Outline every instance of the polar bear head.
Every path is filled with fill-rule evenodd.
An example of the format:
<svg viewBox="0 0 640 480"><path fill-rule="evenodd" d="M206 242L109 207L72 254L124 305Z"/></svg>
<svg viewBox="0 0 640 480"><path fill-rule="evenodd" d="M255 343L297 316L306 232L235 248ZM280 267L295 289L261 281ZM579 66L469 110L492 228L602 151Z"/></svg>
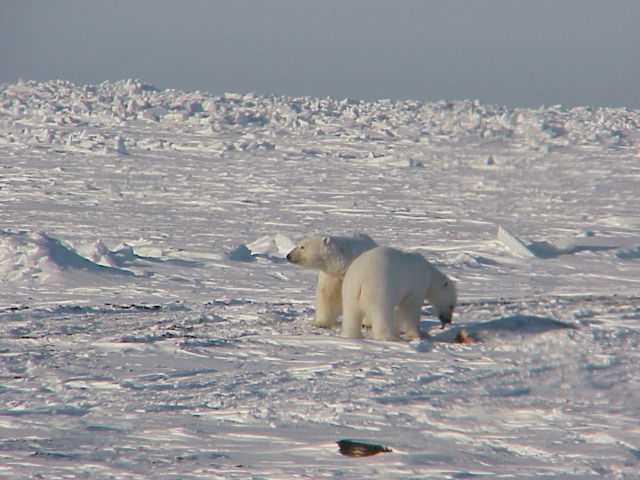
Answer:
<svg viewBox="0 0 640 480"><path fill-rule="evenodd" d="M440 320L442 328L451 323L457 302L457 289L454 281L450 279L443 274L439 272L441 274L436 276L433 283L427 292L427 298L432 307L434 315Z"/></svg>
<svg viewBox="0 0 640 480"><path fill-rule="evenodd" d="M323 237L312 237L301 240L287 255L287 260L302 267L315 270L319 270L330 273L341 270L345 255L341 249L338 241L328 235Z"/></svg>

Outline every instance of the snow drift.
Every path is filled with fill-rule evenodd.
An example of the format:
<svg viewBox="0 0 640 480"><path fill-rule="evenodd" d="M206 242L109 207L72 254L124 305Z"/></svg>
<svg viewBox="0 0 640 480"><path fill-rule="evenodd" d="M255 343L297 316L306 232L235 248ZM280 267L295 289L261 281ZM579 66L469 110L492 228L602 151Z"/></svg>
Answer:
<svg viewBox="0 0 640 480"><path fill-rule="evenodd" d="M133 273L125 269L102 265L82 256L72 247L61 240L49 235L45 232L34 233L23 231L0 230L0 279L13 282L28 281L43 283L55 281L61 281L63 276L72 276L76 274L84 274L98 278L105 275L110 276L132 276Z"/></svg>

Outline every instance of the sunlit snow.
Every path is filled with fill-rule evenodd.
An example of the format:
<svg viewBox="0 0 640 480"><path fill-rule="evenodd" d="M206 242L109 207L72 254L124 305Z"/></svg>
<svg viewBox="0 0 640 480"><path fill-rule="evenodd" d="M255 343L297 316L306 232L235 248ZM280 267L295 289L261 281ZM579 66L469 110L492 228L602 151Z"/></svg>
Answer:
<svg viewBox="0 0 640 480"><path fill-rule="evenodd" d="M0 478L89 478L93 479L300 478L636 478L640 467L640 215L640 112L627 109L543 107L536 109L511 109L468 101L400 101L286 97L159 90L137 79L82 86L63 81L21 82L0 88ZM287 263L286 255L298 239L313 234L345 235L364 231L379 243L422 253L459 283L460 302L452 326L442 331L425 304L421 328L430 336L411 342L354 341L312 326L316 274ZM363 458L340 456L336 441L354 438L387 446L393 451ZM462 344L455 341L462 329L472 341Z"/></svg>

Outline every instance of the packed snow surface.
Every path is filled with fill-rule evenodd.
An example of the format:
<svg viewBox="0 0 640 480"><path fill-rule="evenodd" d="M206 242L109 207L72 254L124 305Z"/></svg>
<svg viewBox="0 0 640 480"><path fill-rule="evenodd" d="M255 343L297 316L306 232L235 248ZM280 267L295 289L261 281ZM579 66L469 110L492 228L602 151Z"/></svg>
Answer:
<svg viewBox="0 0 640 480"><path fill-rule="evenodd" d="M0 478L180 479L409 478L459 479L464 478L640 478L640 131L640 112L626 109L544 107L537 109L511 109L466 101L363 101L159 90L136 79L84 87L63 81L17 83L0 86ZM459 283L460 301L452 326L442 331L425 304L422 327L430 336L414 342L354 341L312 326L315 273L286 263L286 255L298 239L313 234L344 235L363 231L380 243L422 253ZM336 441L353 438L389 447L392 451L369 457L340 456ZM470 341L458 344L462 331Z"/></svg>

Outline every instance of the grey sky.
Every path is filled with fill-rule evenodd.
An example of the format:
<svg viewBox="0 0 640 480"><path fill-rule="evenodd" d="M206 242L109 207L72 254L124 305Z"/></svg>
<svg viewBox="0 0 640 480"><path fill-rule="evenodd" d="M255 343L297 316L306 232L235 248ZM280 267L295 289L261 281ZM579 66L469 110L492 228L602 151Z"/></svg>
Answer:
<svg viewBox="0 0 640 480"><path fill-rule="evenodd" d="M136 77L160 87L205 90L215 94L228 91L364 98L479 99L484 102L520 106L550 104L640 107L640 0L452 0L432 1L330 0L318 1L294 0L268 1L64 0L58 1L0 0L0 82L12 82L19 78L40 80L60 78L82 83Z"/></svg>

